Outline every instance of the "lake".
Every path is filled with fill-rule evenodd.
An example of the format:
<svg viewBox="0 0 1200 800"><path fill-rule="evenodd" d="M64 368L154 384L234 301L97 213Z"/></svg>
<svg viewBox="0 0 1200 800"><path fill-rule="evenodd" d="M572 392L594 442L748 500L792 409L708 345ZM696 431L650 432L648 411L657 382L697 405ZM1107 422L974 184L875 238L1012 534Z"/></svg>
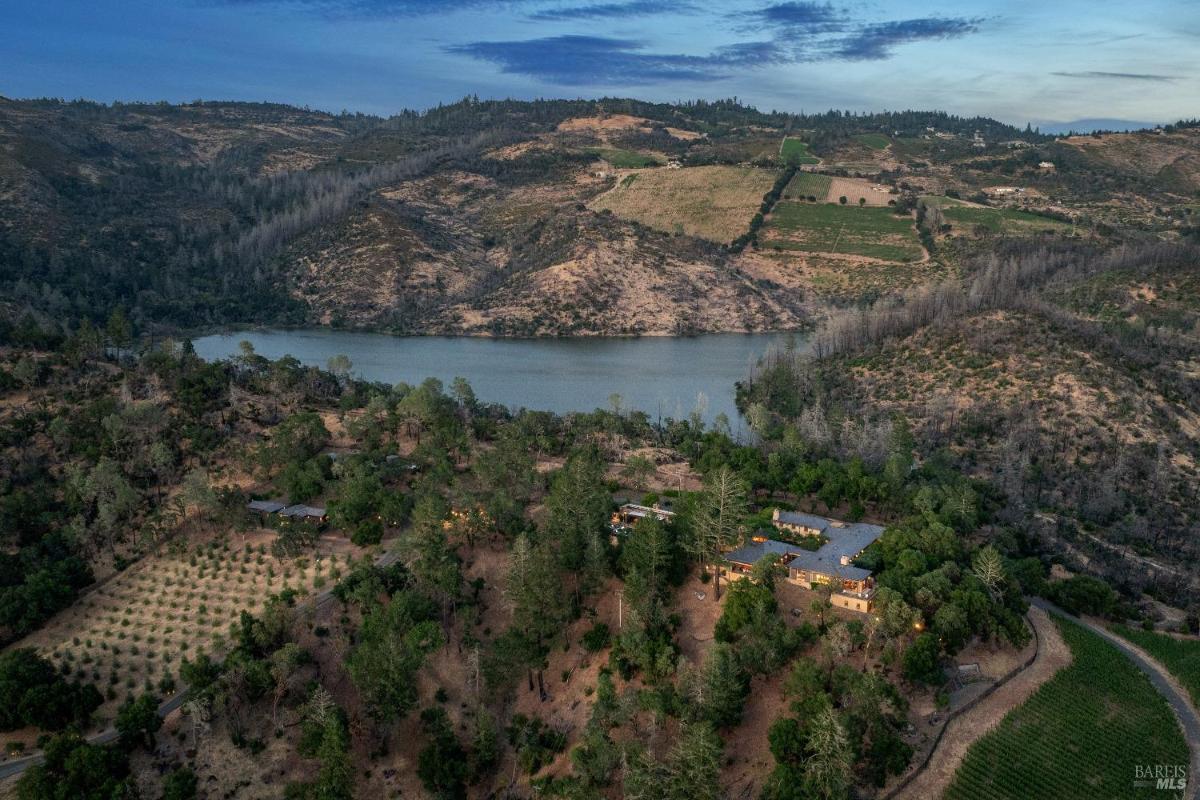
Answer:
<svg viewBox="0 0 1200 800"><path fill-rule="evenodd" d="M448 385L455 376L466 378L482 401L561 413L608 408L610 394L621 394L624 407L644 411L653 418L684 417L700 406L707 422L724 412L737 432L739 420L734 401L734 383L746 376L750 367L772 344L784 342L789 334L716 334L688 337L501 339L470 337L407 337L318 329L297 330L247 330L201 337L192 342L198 355L211 361L238 354L240 341L249 340L257 353L273 360L288 354L308 365L325 367L330 358L343 353L353 361L352 375L369 381L416 384L428 377L436 377Z"/></svg>

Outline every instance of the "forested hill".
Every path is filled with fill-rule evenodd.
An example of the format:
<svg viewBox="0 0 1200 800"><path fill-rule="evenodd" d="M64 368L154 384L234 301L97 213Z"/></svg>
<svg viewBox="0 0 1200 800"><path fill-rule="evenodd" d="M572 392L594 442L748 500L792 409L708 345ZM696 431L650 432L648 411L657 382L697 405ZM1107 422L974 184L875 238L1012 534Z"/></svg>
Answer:
<svg viewBox="0 0 1200 800"><path fill-rule="evenodd" d="M589 173L598 146L614 144L603 126L546 139L568 120L629 117L641 121L620 133L621 145L696 163L741 163L752 157L741 145L754 136L768 141L763 151L778 150L779 135L802 132L813 148L831 150L857 135L917 136L929 128L966 135L980 130L991 138L1041 138L988 119L963 119L937 112L785 114L761 112L733 101L656 104L627 99L461 102L384 118L266 104L200 102L189 104L112 104L0 99L0 299L6 319L28 319L51 331L87 318L98 322L121 307L139 329L188 328L231 322L294 323L357 318L354 309L312 308L313 296L347 289L342 272L300 290L311 257L332 258L321 246L334 243L357 251L389 246L389 271L351 259L346 269L388 289L387 307L374 308L368 324L406 330L457 329L471 310L518 307L540 290L526 248L550 251L550 259L580 260L562 242L590 237L599 243L650 235L637 227L598 225L596 214L571 211L602 186L575 190L576 176ZM793 324L798 311L746 299L758 290L713 252L695 252L675 266L677 303L687 304L695 274L727 291L731 303L759 305L745 327ZM389 204L382 196L429 175L462 176L500 190L485 200L488 206L512 213L503 218L467 219L467 228L489 230L476 240L454 228L465 219L444 197L409 197ZM510 157L497 157L497 149L523 142L539 145ZM589 300L566 296L561 302L566 317ZM563 323L550 321L546 330L567 333ZM433 307L430 318L420 318L413 309ZM678 250L650 242L650 251ZM496 332L506 332L503 313Z"/></svg>

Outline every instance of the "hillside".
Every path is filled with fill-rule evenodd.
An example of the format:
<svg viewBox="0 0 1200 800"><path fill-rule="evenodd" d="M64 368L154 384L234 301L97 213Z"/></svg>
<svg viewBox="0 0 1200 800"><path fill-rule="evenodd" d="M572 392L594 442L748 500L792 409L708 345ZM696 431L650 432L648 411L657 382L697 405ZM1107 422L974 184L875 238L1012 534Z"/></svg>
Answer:
<svg viewBox="0 0 1200 800"><path fill-rule="evenodd" d="M1190 130L1128 135L1132 144L1097 149L1096 140L1060 142L991 121L920 112L889 114L767 114L730 102L669 105L626 101L469 101L382 118L262 104L202 103L174 106L0 99L0 193L8 211L0 223L0 278L7 317L51 328L86 317L99 324L116 308L124 308L137 330L181 331L227 324L323 324L412 333L508 335L584 335L799 328L824 314L828 303L853 303L956 273L965 257L992 248L995 239L1051 234L1116 238L1186 234L1191 206L1164 206L1165 192L1186 190L1195 139ZM937 252L904 230L920 197L950 206L947 192L983 215L935 232ZM772 201L772 182L798 165L804 171ZM1038 213L1046 225L1009 225L1019 214ZM1005 195L993 189L1013 183L1022 190ZM870 245L876 234L892 243L887 249ZM1043 159L1054 159L1056 171L1038 168Z"/></svg>
<svg viewBox="0 0 1200 800"><path fill-rule="evenodd" d="M921 443L925 458L944 461L990 482L1007 497L1006 519L1070 563L1123 585L1171 599L1191 596L1198 584L1190 565L1199 553L1195 535L1200 386L1196 382L1198 308L1190 291L1198 255L1193 247L1115 253L1101 259L1087 250L1010 253L979 265L966 287L911 292L902 304L880 309L873 323L857 315L836 318L816 336L813 355L768 359L752 382L743 387L743 407L756 403L786 419L798 419L804 437L847 455L875 452L856 429L837 430L847 417L868 430L889 420L904 420Z"/></svg>

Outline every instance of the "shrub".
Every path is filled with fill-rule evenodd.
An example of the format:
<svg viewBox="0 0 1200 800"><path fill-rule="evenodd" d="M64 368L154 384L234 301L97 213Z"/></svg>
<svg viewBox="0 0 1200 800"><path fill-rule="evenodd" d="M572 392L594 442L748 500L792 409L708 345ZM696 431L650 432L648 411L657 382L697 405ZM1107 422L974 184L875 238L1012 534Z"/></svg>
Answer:
<svg viewBox="0 0 1200 800"><path fill-rule="evenodd" d="M610 629L606 623L601 622L596 624L582 636L582 644L587 651L593 653L598 652L608 647L611 639Z"/></svg>

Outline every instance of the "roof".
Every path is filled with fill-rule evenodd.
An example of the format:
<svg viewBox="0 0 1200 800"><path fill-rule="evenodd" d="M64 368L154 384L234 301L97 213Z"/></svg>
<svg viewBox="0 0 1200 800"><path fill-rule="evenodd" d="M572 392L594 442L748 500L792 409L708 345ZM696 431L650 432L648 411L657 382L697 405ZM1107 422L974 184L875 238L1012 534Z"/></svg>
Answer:
<svg viewBox="0 0 1200 800"><path fill-rule="evenodd" d="M731 552L724 554L724 558L728 561L743 564L753 564L766 555L786 556L801 548L786 543L768 539L760 542L751 542Z"/></svg>
<svg viewBox="0 0 1200 800"><path fill-rule="evenodd" d="M285 508L286 504L280 501L262 500L256 500L248 502L247 507L250 510L269 514L278 512Z"/></svg>
<svg viewBox="0 0 1200 800"><path fill-rule="evenodd" d="M831 526L831 522L826 518L810 514L799 512L780 511L775 521L784 524L802 526L824 532Z"/></svg>
<svg viewBox="0 0 1200 800"><path fill-rule="evenodd" d="M884 531L883 527L866 523L848 523L843 526L830 525L825 532L829 539L816 551L801 551L788 564L789 569L803 569L847 578L853 580L863 580L872 573L868 570L841 563L843 557L853 559L881 536Z"/></svg>
<svg viewBox="0 0 1200 800"><path fill-rule="evenodd" d="M828 538L817 551L811 551L796 545L769 539L761 542L752 542L724 555L727 561L742 564L753 564L766 555L774 555L788 558L787 567L855 580L862 580L872 575L871 571L851 564L842 565L842 558L853 559L881 536L885 529L881 526L865 523L835 523L824 518L812 515L781 512L779 521L813 527L823 531ZM805 520L796 522L784 517L799 517Z"/></svg>
<svg viewBox="0 0 1200 800"><path fill-rule="evenodd" d="M852 580L864 580L873 573L869 570L852 565L841 565L839 556L831 559L823 557L821 551L813 552L806 551L799 554L787 563L787 569L805 570Z"/></svg>
<svg viewBox="0 0 1200 800"><path fill-rule="evenodd" d="M278 512L283 516L292 517L324 517L326 514L326 509L319 507L314 507L301 504L296 504L285 508Z"/></svg>
<svg viewBox="0 0 1200 800"><path fill-rule="evenodd" d="M664 519L674 516L674 512L664 508L656 507L650 507L642 505L630 503L626 503L620 507L621 512L628 516L643 518L653 516Z"/></svg>

